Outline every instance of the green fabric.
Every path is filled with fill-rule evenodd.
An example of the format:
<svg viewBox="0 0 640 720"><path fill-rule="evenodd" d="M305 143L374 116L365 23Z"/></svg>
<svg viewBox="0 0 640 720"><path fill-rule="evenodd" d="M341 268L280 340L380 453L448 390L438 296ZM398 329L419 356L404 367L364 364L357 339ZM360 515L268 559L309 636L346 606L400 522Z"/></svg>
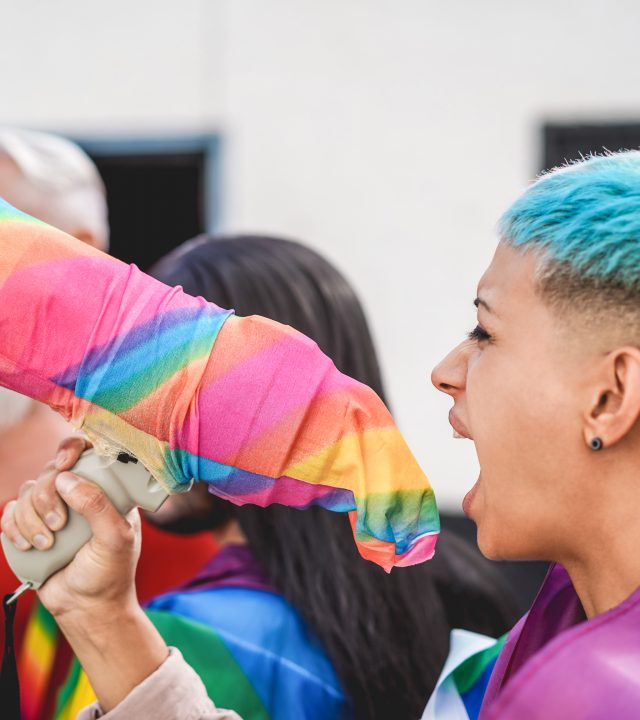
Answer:
<svg viewBox="0 0 640 720"><path fill-rule="evenodd" d="M507 638L507 633L497 640L495 644L488 648L471 656L458 667L452 673L455 684L459 694L461 695L465 693L478 681L485 669L499 654Z"/></svg>
<svg viewBox="0 0 640 720"><path fill-rule="evenodd" d="M74 692L81 673L82 669L78 661L74 658L65 682L58 692L55 711L54 714L54 718L59 718L62 714L67 704L70 700Z"/></svg>
<svg viewBox="0 0 640 720"><path fill-rule="evenodd" d="M206 625L165 611L147 610L146 612L168 645L176 647L181 651L185 659L197 672L207 689L208 695L218 707L235 710L244 720L269 720L270 716L253 687L218 634Z"/></svg>
<svg viewBox="0 0 640 720"><path fill-rule="evenodd" d="M51 638L56 638L58 631L58 627L56 621L46 608L38 601L35 606L35 616L43 631Z"/></svg>

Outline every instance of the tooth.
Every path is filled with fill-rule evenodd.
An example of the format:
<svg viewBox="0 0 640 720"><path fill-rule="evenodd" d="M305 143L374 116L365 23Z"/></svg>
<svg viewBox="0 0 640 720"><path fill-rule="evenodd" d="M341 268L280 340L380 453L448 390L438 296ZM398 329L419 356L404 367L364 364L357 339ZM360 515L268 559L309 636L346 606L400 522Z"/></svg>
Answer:
<svg viewBox="0 0 640 720"><path fill-rule="evenodd" d="M453 430L453 437L456 439L464 439L464 436L460 435L456 430Z"/></svg>

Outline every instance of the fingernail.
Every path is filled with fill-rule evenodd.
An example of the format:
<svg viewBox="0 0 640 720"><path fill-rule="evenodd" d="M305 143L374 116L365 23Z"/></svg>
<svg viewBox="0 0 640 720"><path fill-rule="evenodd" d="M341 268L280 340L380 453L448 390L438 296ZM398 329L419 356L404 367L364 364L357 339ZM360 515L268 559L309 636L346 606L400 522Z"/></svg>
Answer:
<svg viewBox="0 0 640 720"><path fill-rule="evenodd" d="M58 529L61 522L61 516L56 512L51 511L47 514L45 518L46 523L49 528L54 531Z"/></svg>
<svg viewBox="0 0 640 720"><path fill-rule="evenodd" d="M36 534L33 539L33 544L37 549L42 550L47 549L49 545L49 541L47 537L41 534Z"/></svg>
<svg viewBox="0 0 640 720"><path fill-rule="evenodd" d="M66 461L67 461L68 455L66 451L61 451L57 454L55 463L57 467L61 467L65 465Z"/></svg>
<svg viewBox="0 0 640 720"><path fill-rule="evenodd" d="M14 542L15 546L20 550L26 550L31 547L30 543L22 536L18 535Z"/></svg>
<svg viewBox="0 0 640 720"><path fill-rule="evenodd" d="M55 482L58 490L64 494L70 493L75 487L78 483L78 479L72 474L67 472L63 472L58 475Z"/></svg>

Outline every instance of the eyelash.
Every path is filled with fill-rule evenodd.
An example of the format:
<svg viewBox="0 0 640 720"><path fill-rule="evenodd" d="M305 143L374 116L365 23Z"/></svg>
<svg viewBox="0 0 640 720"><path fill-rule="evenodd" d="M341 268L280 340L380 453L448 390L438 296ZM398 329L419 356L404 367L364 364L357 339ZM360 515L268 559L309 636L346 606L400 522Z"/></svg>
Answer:
<svg viewBox="0 0 640 720"><path fill-rule="evenodd" d="M468 333L468 339L478 342L489 342L492 340L492 336L480 325L477 325L472 331Z"/></svg>

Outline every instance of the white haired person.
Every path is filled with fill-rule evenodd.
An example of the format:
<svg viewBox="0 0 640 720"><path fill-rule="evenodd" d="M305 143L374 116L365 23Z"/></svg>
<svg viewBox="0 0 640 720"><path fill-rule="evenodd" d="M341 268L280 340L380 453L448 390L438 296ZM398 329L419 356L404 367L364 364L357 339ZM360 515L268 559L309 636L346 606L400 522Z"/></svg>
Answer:
<svg viewBox="0 0 640 720"><path fill-rule="evenodd" d="M108 249L109 233L105 187L95 165L82 149L68 140L50 134L11 128L0 128L0 195L25 212L103 251ZM59 443L69 432L69 426L47 407L16 393L0 387L0 505L15 495L15 491L24 481L36 476L43 465L56 449Z"/></svg>
<svg viewBox="0 0 640 720"><path fill-rule="evenodd" d="M107 251L109 243L109 230L105 186L95 165L86 153L76 144L59 136L27 130L0 127L0 195L16 207L66 232L76 238L103 251Z"/></svg>
<svg viewBox="0 0 640 720"><path fill-rule="evenodd" d="M85 152L69 140L53 135L27 130L0 127L0 195L25 212L103 251L108 249L109 231L105 188L97 169ZM69 432L69 426L47 407L21 395L0 387L0 505L12 497L23 482L37 475L42 466L56 449L59 443Z"/></svg>
<svg viewBox="0 0 640 720"><path fill-rule="evenodd" d="M88 155L74 143L62 137L35 131L0 127L0 197L4 197L19 209L102 251L108 251L109 239L108 211L105 186L95 165ZM61 443L74 429L48 406L0 386L0 509L16 495L20 487L38 476L44 466L56 453ZM141 600L149 599L191 577L216 551L216 542L206 533L176 540L143 522L144 547L136 576L136 589ZM47 665L41 657L37 680L27 675L22 694L24 720L46 716L55 703L56 685L51 679L59 674L63 678L70 657L61 643ZM36 603L30 618L31 602L26 597L17 610L14 633L22 667L29 667L34 654L38 653L37 637L41 627L43 608ZM14 591L17 581L0 552L0 596ZM59 632L49 623L50 640L53 644ZM0 643L4 643L4 629L0 624ZM163 556L163 563L160 567L153 559ZM42 536L39 541L47 542L48 538Z"/></svg>
<svg viewBox="0 0 640 720"><path fill-rule="evenodd" d="M103 251L108 251L109 233L105 187L95 165L85 152L71 141L50 134L14 128L0 127L0 195L25 212L38 218ZM73 429L46 405L0 386L0 508L12 498L23 483L37 477L42 467L55 453L59 444ZM16 580L0 554L0 591L3 595L15 588ZM30 606L24 602L18 612L15 631L18 643L22 637ZM0 642L5 631L0 627Z"/></svg>

